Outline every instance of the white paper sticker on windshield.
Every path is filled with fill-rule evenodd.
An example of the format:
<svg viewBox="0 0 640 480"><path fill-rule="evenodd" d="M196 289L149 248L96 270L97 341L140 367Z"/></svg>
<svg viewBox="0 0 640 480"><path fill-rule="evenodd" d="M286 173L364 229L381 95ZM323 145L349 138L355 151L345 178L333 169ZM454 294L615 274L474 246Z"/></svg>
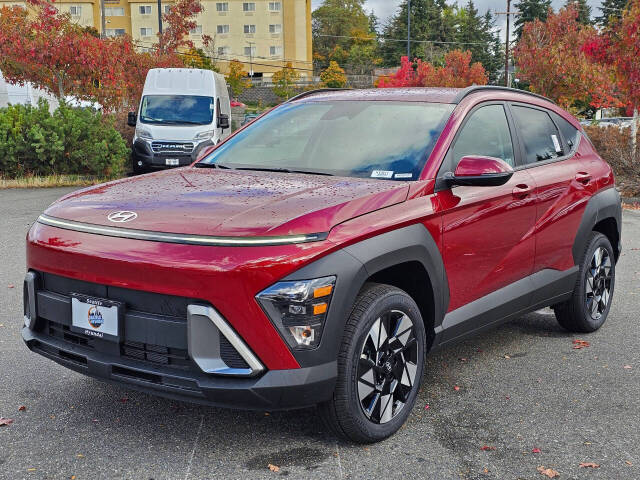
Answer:
<svg viewBox="0 0 640 480"><path fill-rule="evenodd" d="M413 177L413 173L398 173L394 175L394 178L401 179L407 178L411 178Z"/></svg>
<svg viewBox="0 0 640 480"><path fill-rule="evenodd" d="M551 135L552 140L556 151L558 153L562 151L560 144L556 135Z"/></svg>
<svg viewBox="0 0 640 480"><path fill-rule="evenodd" d="M393 171L375 170L371 172L371 177L374 178L393 178Z"/></svg>

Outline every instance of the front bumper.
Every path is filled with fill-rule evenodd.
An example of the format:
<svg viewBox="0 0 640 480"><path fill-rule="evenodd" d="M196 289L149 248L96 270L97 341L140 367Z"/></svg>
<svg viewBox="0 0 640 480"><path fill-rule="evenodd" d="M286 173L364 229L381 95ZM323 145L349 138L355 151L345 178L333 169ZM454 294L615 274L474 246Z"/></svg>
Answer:
<svg viewBox="0 0 640 480"><path fill-rule="evenodd" d="M101 352L92 351L59 339L22 327L22 338L29 349L75 371L107 382L125 385L133 389L173 399L223 407L242 409L275 410L307 407L329 399L334 389L337 372L336 362L307 368L269 371L258 377L246 378L221 377L192 371L179 372L168 367L154 366Z"/></svg>
<svg viewBox="0 0 640 480"><path fill-rule="evenodd" d="M141 163L140 168L146 168L161 169L182 167L187 166L194 162L197 158L199 153L206 147L213 145L213 141L207 140L196 144L190 153L180 151L170 152L166 151L154 152L149 143L141 139L137 139L134 143L131 155L133 160L136 164ZM178 165L169 166L165 163L167 159L178 159L179 163Z"/></svg>

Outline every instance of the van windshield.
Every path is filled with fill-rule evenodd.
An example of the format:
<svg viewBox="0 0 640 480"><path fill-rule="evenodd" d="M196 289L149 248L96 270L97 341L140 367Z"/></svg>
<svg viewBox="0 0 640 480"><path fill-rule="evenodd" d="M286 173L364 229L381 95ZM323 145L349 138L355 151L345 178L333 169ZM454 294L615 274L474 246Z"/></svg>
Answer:
<svg viewBox="0 0 640 480"><path fill-rule="evenodd" d="M203 96L171 95L148 95L143 97L141 108L140 118L141 122L151 124L196 124L201 125L212 123L214 112L214 98Z"/></svg>
<svg viewBox="0 0 640 480"><path fill-rule="evenodd" d="M407 181L418 179L424 165L455 105L449 104L414 102L368 101L324 101L283 104L234 136L195 166L308 173Z"/></svg>

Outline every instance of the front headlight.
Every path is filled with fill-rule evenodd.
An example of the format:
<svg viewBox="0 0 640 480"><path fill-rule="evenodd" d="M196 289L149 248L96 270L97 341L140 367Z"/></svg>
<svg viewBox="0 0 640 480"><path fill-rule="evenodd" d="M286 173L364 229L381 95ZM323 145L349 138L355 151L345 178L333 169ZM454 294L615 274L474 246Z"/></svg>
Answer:
<svg viewBox="0 0 640 480"><path fill-rule="evenodd" d="M290 347L297 350L316 348L319 344L325 323L336 280L335 275L311 280L290 281L278 282L257 295L256 298L268 316L276 326L286 340Z"/></svg>
<svg viewBox="0 0 640 480"><path fill-rule="evenodd" d="M201 132L195 135L194 140L204 140L213 137L214 133L214 131L212 130L207 131Z"/></svg>
<svg viewBox="0 0 640 480"><path fill-rule="evenodd" d="M153 137L151 133L147 130L143 128L136 128L135 133L135 134L138 138L145 139L153 139Z"/></svg>

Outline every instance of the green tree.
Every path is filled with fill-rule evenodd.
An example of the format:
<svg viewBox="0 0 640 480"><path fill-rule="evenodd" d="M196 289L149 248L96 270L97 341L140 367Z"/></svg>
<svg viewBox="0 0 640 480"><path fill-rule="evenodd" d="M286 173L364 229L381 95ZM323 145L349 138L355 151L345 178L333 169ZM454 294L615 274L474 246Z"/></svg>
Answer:
<svg viewBox="0 0 640 480"><path fill-rule="evenodd" d="M544 22L547 18L549 10L551 7L551 0L520 0L514 5L516 10L520 12L514 23L515 28L514 32L516 36L517 40L519 40L522 34L523 28L526 23L531 22L538 19Z"/></svg>
<svg viewBox="0 0 640 480"><path fill-rule="evenodd" d="M600 25L604 27L608 26L611 20L619 20L622 16L624 10L628 4L628 0L603 0L601 5L599 8L602 14L598 17L596 17L596 22Z"/></svg>
<svg viewBox="0 0 640 480"><path fill-rule="evenodd" d="M469 50L472 54L472 62L479 62L484 66L490 77L490 83L496 81L504 61L504 56L498 30L495 25L495 21L490 11L487 11L484 16L480 16L472 0L468 0L466 6L459 8L456 13L458 27L456 37L460 50Z"/></svg>
<svg viewBox="0 0 640 480"><path fill-rule="evenodd" d="M276 95L281 98L286 99L290 98L295 91L295 86L300 77L299 73L292 68L291 62L288 62L284 68L274 73L272 80L274 85L273 90Z"/></svg>
<svg viewBox="0 0 640 480"><path fill-rule="evenodd" d="M567 0L564 7L574 5L578 13L577 21L584 25L592 25L591 14L592 11L586 0Z"/></svg>
<svg viewBox="0 0 640 480"><path fill-rule="evenodd" d="M324 85L329 88L342 88L346 86L347 80L344 70L340 67L338 63L334 61L330 61L329 67L323 71L320 75L321 80Z"/></svg>
<svg viewBox="0 0 640 480"><path fill-rule="evenodd" d="M246 72L241 62L235 59L230 61L226 78L227 83L231 88L234 96L237 97L247 88L251 87L251 83L250 79L246 77Z"/></svg>

